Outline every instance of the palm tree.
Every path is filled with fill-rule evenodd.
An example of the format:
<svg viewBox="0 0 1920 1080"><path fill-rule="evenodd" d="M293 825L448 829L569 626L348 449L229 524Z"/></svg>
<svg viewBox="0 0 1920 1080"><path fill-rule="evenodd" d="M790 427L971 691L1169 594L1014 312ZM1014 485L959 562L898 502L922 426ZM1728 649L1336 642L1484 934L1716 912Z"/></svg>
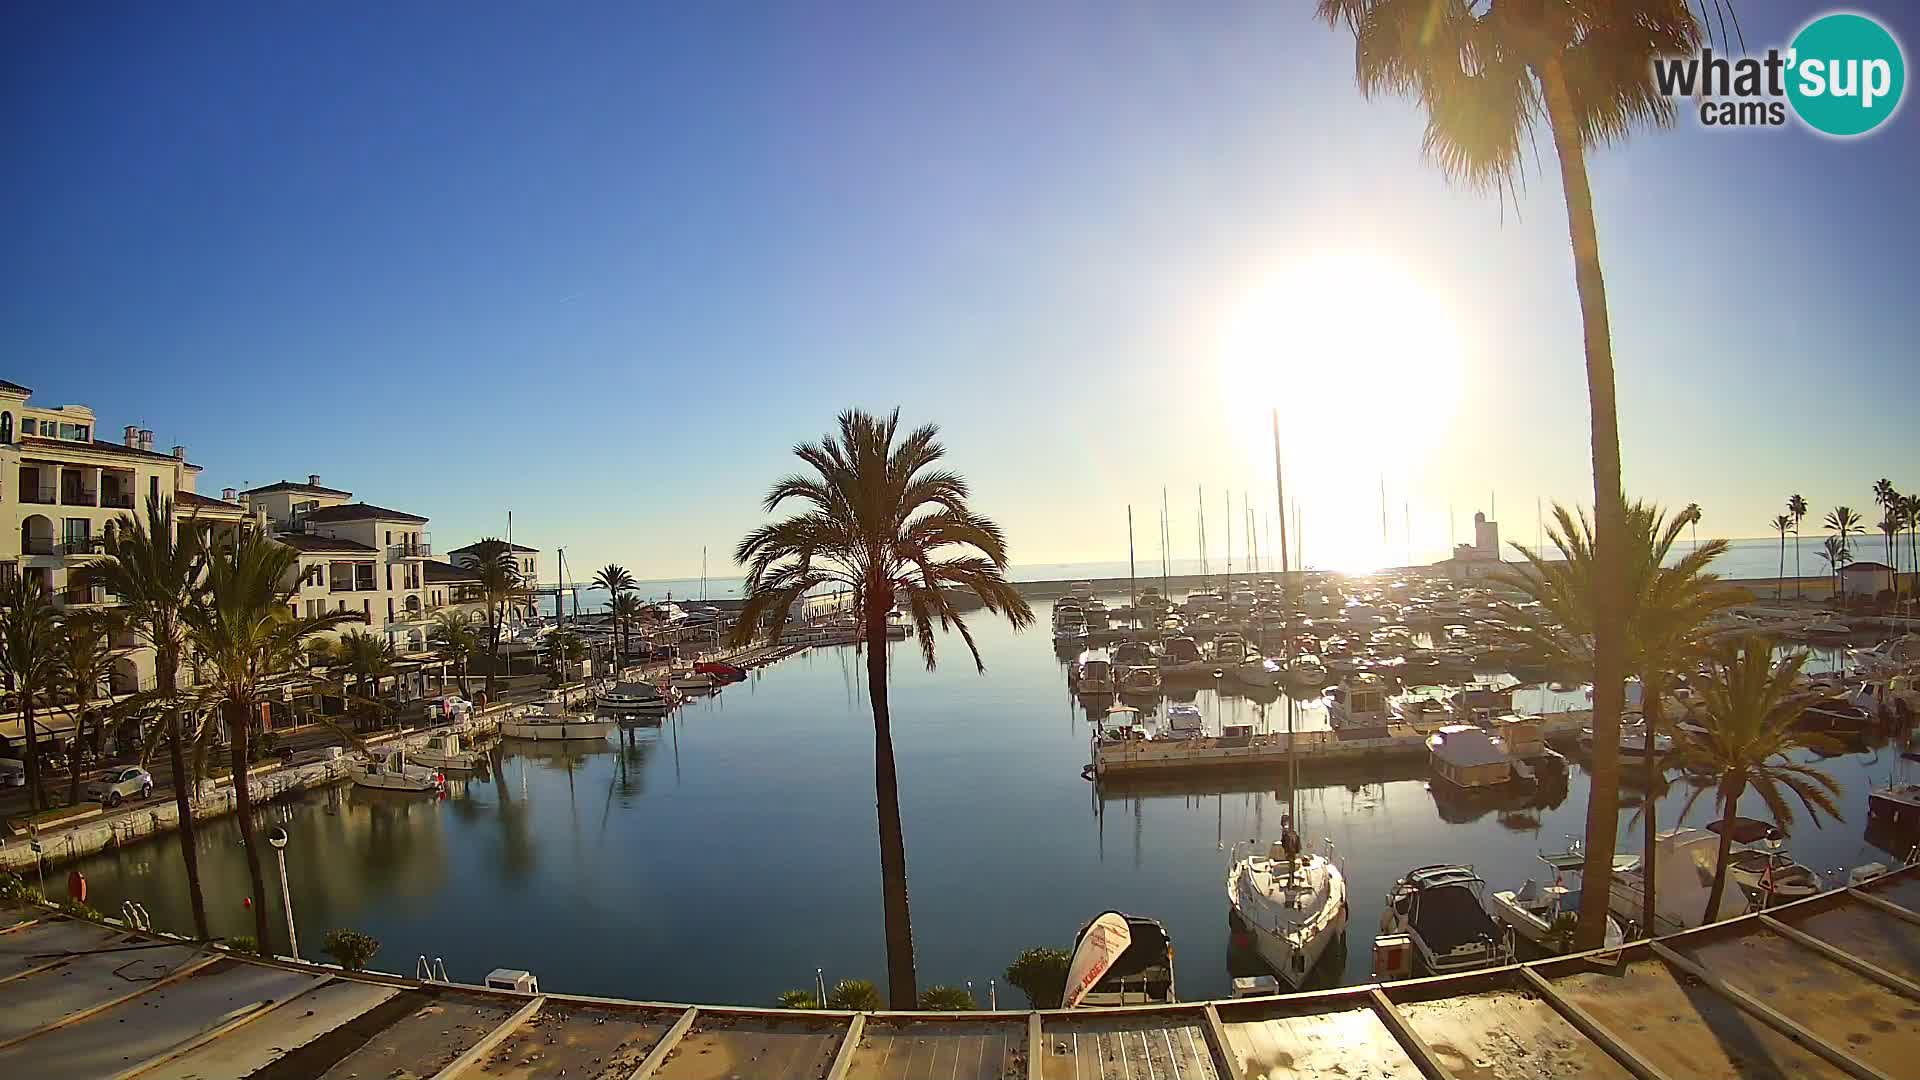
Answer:
<svg viewBox="0 0 1920 1080"><path fill-rule="evenodd" d="M204 555L205 587L181 615L187 636L199 659L197 670L205 697L218 708L227 728L237 814L251 881L256 940L263 953L271 954L265 887L248 774L251 731L271 688L302 664L306 638L362 619L361 613L338 611L307 618L297 615L293 600L297 585L297 552L257 531L249 531L232 545Z"/></svg>
<svg viewBox="0 0 1920 1080"><path fill-rule="evenodd" d="M104 556L80 567L78 574L83 585L101 587L120 601L120 613L140 640L155 651L156 688L164 703L164 725L178 821L178 836L197 936L204 941L210 934L198 864L191 794L195 789L187 764L178 676L186 648L183 613L194 602L203 575L198 544L191 542L196 530L191 517L176 530L172 499L149 502L144 519L122 514L104 532Z"/></svg>
<svg viewBox="0 0 1920 1080"><path fill-rule="evenodd" d="M626 654L631 654L631 633L634 626L643 616L645 606L637 594L632 592L624 592L614 596L609 603L610 611L615 621L617 630L622 634L622 651Z"/></svg>
<svg viewBox="0 0 1920 1080"><path fill-rule="evenodd" d="M1424 151L1446 174L1477 188L1516 192L1530 138L1542 123L1549 129L1558 158L1583 325L1597 524L1594 729L1597 741L1586 835L1588 881L1606 882L1614 848L1618 797L1617 731L1624 693L1625 517L1609 319L1586 156L1589 147L1622 140L1636 124L1669 125L1677 109L1653 81L1654 57L1695 53L1703 33L1686 0L1624 0L1614 5L1407 3L1402 0L1317 0L1317 15L1333 26L1344 22L1356 36L1356 78L1365 96L1381 91L1416 94L1427 109ZM1606 891L1584 899L1579 947L1597 948L1603 940Z"/></svg>
<svg viewBox="0 0 1920 1080"><path fill-rule="evenodd" d="M1820 556L1829 566L1829 576L1836 589L1844 587L1838 574L1850 557L1847 547L1837 536L1829 536L1825 540Z"/></svg>
<svg viewBox="0 0 1920 1080"><path fill-rule="evenodd" d="M1711 779L1721 818L1719 854L1703 922L1712 922L1723 897L1732 835L1731 821L1746 790L1758 792L1774 822L1785 829L1795 816L1785 795L1794 795L1817 824L1821 813L1843 821L1836 801L1841 785L1821 770L1792 760L1788 753L1802 749L1822 754L1840 753L1843 748L1831 738L1799 730L1798 721L1810 698L1795 692L1794 682L1808 654L1799 651L1774 660L1772 640L1755 636L1715 649L1705 678L1696 682L1704 736L1690 741L1681 754L1688 769Z"/></svg>
<svg viewBox="0 0 1920 1080"><path fill-rule="evenodd" d="M1920 579L1920 494L1906 495L1901 499L1901 509L1909 539L1909 569L1916 579ZM1910 580L1909 596L1914 591L1913 584Z"/></svg>
<svg viewBox="0 0 1920 1080"><path fill-rule="evenodd" d="M1711 540L1703 547L1697 546L1671 566L1665 566L1682 529L1692 524L1692 514L1687 510L1669 519L1658 507L1637 500L1626 507L1629 601L1622 621L1627 641L1627 667L1642 680L1642 707L1650 737L1662 731L1664 698L1675 671L1684 669L1707 648L1706 622L1714 613L1739 601L1739 594L1717 588L1718 577L1706 568L1728 549L1725 540ZM1526 572L1502 572L1499 578L1537 602L1537 606L1517 607L1510 613L1511 634L1522 644L1572 668L1593 667L1593 628L1598 617L1593 526L1583 511L1577 516L1557 504L1548 535L1562 557L1557 560L1515 544L1530 566ZM1641 814L1646 851L1653 852L1658 818L1650 801ZM1644 779L1649 792L1656 790L1663 769L1658 755L1648 754ZM1643 895L1643 925L1653 927L1654 883L1650 874ZM1603 901L1611 893L1607 878L1595 882Z"/></svg>
<svg viewBox="0 0 1920 1080"><path fill-rule="evenodd" d="M557 629L545 638L555 686L567 683L567 677L587 655L586 645L578 634L568 629Z"/></svg>
<svg viewBox="0 0 1920 1080"><path fill-rule="evenodd" d="M462 696L468 696L468 660L480 645L480 632L469 613L455 609L438 613L435 617L431 637L443 660L457 661Z"/></svg>
<svg viewBox="0 0 1920 1080"><path fill-rule="evenodd" d="M1697 527L1702 515L1701 506L1696 502L1690 502L1682 511L1681 517L1692 529L1692 543L1694 547L1698 547Z"/></svg>
<svg viewBox="0 0 1920 1080"><path fill-rule="evenodd" d="M348 629L340 634L333 645L333 653L345 670L345 674L352 678L361 716L371 726L377 726L378 719L388 711L379 698L381 680L393 675L395 655L391 642L384 636L360 629ZM362 730L358 723L355 730Z"/></svg>
<svg viewBox="0 0 1920 1080"><path fill-rule="evenodd" d="M1792 525L1792 517L1783 514L1775 517L1770 524L1777 532L1780 538L1779 557L1779 571L1776 581L1776 600L1782 596L1782 584L1784 577L1785 534Z"/></svg>
<svg viewBox="0 0 1920 1080"><path fill-rule="evenodd" d="M38 742L34 714L36 701L47 693L57 679L56 654L60 619L38 575L15 573L0 581L0 674L4 674L6 688L21 716L25 742L25 761L31 811L43 810L45 803L39 775Z"/></svg>
<svg viewBox="0 0 1920 1080"><path fill-rule="evenodd" d="M747 599L734 630L736 644L746 644L766 622L778 641L796 601L827 585L851 590L861 630L875 734L875 779L890 1003L894 1009L912 1009L917 999L904 841L888 699L886 628L890 612L900 604L913 620L924 663L930 669L936 665L936 627L956 630L981 672L985 663L950 593L970 593L990 613L1003 615L1017 629L1033 622L1030 605L1006 579L1007 543L999 525L969 507L969 486L960 474L936 467L946 453L932 424L898 437L898 409L883 418L852 409L838 416L838 432L793 449L811 472L786 476L772 486L762 505L769 514L792 499L804 510L751 531L736 547L735 561L748 567Z"/></svg>
<svg viewBox="0 0 1920 1080"><path fill-rule="evenodd" d="M1885 537L1885 544L1889 559L1889 589L1898 592L1896 536L1902 527L1902 521L1896 509L1887 508L1878 527Z"/></svg>
<svg viewBox="0 0 1920 1080"><path fill-rule="evenodd" d="M626 569L616 564L609 564L597 572L592 581L592 586L607 591L610 595L618 595L634 588L635 580Z"/></svg>
<svg viewBox="0 0 1920 1080"><path fill-rule="evenodd" d="M519 564L509 544L491 536L478 542L461 554L461 566L477 574L485 609L485 630L490 660L485 689L489 698L496 696L497 676L500 659L500 643L507 619L514 605L527 595Z"/></svg>
<svg viewBox="0 0 1920 1080"><path fill-rule="evenodd" d="M54 646L54 681L74 722L69 756L70 776L68 803L75 806L80 800L80 789L82 748L88 744L88 718L94 715L104 687L110 679L113 661L110 640L115 620L108 612L96 609L82 609L69 614L61 622ZM100 726L97 721L93 728L97 733Z"/></svg>
<svg viewBox="0 0 1920 1080"><path fill-rule="evenodd" d="M1800 581L1801 574L1800 551L1800 523L1809 512L1809 505L1804 496L1796 493L1790 496L1786 506L1787 511L1793 517L1793 529L1796 545L1796 599L1803 597Z"/></svg>
<svg viewBox="0 0 1920 1080"><path fill-rule="evenodd" d="M1845 578L1840 572L1848 562L1853 561L1849 538L1852 534L1863 532L1863 527L1858 514L1850 508L1842 505L1830 512L1823 526L1834 533L1839 542L1838 554L1841 560L1835 565L1843 604L1845 600Z"/></svg>

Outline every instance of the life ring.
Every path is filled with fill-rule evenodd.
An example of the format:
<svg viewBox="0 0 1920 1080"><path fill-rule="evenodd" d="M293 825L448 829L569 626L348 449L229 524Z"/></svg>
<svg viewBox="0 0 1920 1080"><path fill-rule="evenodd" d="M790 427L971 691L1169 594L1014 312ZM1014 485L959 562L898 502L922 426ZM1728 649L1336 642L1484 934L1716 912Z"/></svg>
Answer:
<svg viewBox="0 0 1920 1080"><path fill-rule="evenodd" d="M74 902L84 904L87 897L87 881L84 875L79 870L70 871L67 884L69 895Z"/></svg>

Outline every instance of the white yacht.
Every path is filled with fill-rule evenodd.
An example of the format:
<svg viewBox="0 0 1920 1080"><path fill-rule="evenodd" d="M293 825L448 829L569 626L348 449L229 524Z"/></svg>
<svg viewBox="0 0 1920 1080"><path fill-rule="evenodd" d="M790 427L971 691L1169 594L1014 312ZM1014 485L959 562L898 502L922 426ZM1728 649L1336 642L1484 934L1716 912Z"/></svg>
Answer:
<svg viewBox="0 0 1920 1080"><path fill-rule="evenodd" d="M1183 739L1204 737L1205 733L1204 719L1198 706L1185 703L1177 703L1168 705L1162 733L1163 738Z"/></svg>
<svg viewBox="0 0 1920 1080"><path fill-rule="evenodd" d="M1270 688L1278 685L1283 679L1285 670L1277 660L1254 653L1250 653L1238 663L1225 670L1225 676L1247 686L1259 688Z"/></svg>
<svg viewBox="0 0 1920 1080"><path fill-rule="evenodd" d="M1234 632L1226 632L1218 635L1212 644L1211 658L1215 666L1224 670L1240 663L1248 654L1247 643L1241 634Z"/></svg>
<svg viewBox="0 0 1920 1080"><path fill-rule="evenodd" d="M1350 677L1326 692L1329 723L1334 729L1386 725L1392 718L1387 699L1387 684L1380 676L1368 673L1361 673Z"/></svg>
<svg viewBox="0 0 1920 1080"><path fill-rule="evenodd" d="M357 757L348 759L347 771L352 782L359 786L377 789L416 792L440 791L444 786L444 776L433 769L418 765L406 764L403 751L393 750L374 760L363 760Z"/></svg>
<svg viewBox="0 0 1920 1080"><path fill-rule="evenodd" d="M1106 650L1087 650L1078 657L1071 672L1071 683L1075 693L1085 695L1112 694L1116 688L1116 678L1113 665Z"/></svg>
<svg viewBox="0 0 1920 1080"><path fill-rule="evenodd" d="M1346 886L1342 870L1328 855L1306 852L1291 856L1281 843L1273 843L1264 854L1242 853L1238 844L1235 848L1225 884L1232 916L1248 930L1258 955L1290 988L1299 989L1330 947L1343 937L1349 917Z"/></svg>
<svg viewBox="0 0 1920 1080"><path fill-rule="evenodd" d="M477 769L484 759L484 755L476 750L464 747L459 734L451 732L435 736L424 749L407 752L406 759L411 763L442 772L451 770L470 771Z"/></svg>
<svg viewBox="0 0 1920 1080"><path fill-rule="evenodd" d="M669 698L654 685L643 680L617 682L606 688L596 697L596 704L603 710L623 714L650 714L664 713L671 705Z"/></svg>
<svg viewBox="0 0 1920 1080"><path fill-rule="evenodd" d="M676 663L670 667L668 683L672 689L687 691L707 691L717 689L723 682L716 673L699 671L693 663Z"/></svg>
<svg viewBox="0 0 1920 1080"><path fill-rule="evenodd" d="M1512 956L1504 934L1485 908L1482 898L1485 883L1468 865L1436 864L1411 870L1390 891L1380 925L1381 934L1406 934L1411 938L1421 967L1429 974L1448 974L1505 964Z"/></svg>
<svg viewBox="0 0 1920 1080"><path fill-rule="evenodd" d="M1158 664L1159 671L1163 678L1193 677L1205 674L1209 669L1208 661L1201 653L1197 644L1191 637L1177 636L1165 640Z"/></svg>
<svg viewBox="0 0 1920 1080"><path fill-rule="evenodd" d="M1567 877L1579 878L1584 868L1585 854L1576 843L1566 852L1538 856L1553 872L1552 884L1543 885L1530 878L1517 890L1502 890L1492 894L1490 905L1494 918L1534 945L1555 952L1566 951L1565 919L1577 918L1582 890L1563 884ZM1616 948L1624 943L1624 932L1619 920L1609 914L1604 933L1603 948Z"/></svg>
<svg viewBox="0 0 1920 1080"><path fill-rule="evenodd" d="M603 740L617 727L614 720L537 708L520 716L501 720L500 728L501 735L506 738L546 741L581 740Z"/></svg>
<svg viewBox="0 0 1920 1080"><path fill-rule="evenodd" d="M1663 935L1701 925L1718 857L1719 836L1705 829L1679 828L1656 837L1656 929L1641 928L1641 932L1650 936ZM1643 916L1644 880L1644 855L1616 857L1608 908L1620 919L1637 923ZM1747 913L1752 908L1746 892L1729 881L1712 921L1718 921Z"/></svg>

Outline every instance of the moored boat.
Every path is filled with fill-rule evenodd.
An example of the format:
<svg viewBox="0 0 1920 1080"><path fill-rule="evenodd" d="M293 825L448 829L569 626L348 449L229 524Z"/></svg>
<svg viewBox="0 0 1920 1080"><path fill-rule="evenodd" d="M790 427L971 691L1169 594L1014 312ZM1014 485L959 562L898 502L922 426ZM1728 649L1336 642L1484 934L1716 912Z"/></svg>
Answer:
<svg viewBox="0 0 1920 1080"><path fill-rule="evenodd" d="M1087 650L1077 658L1070 673L1070 684L1075 693L1083 695L1111 694L1116 690L1115 674L1111 660L1106 650Z"/></svg>
<svg viewBox="0 0 1920 1080"><path fill-rule="evenodd" d="M603 740L617 727L614 720L539 709L511 718L502 720L500 726L501 735L506 738L546 741L589 740Z"/></svg>
<svg viewBox="0 0 1920 1080"><path fill-rule="evenodd" d="M1530 878L1517 890L1496 891L1491 895L1490 906L1494 918L1512 930L1516 935L1549 952L1566 952L1571 944L1570 922L1577 920L1581 895L1580 887L1568 887L1563 882L1570 876L1578 880L1583 871L1585 856L1577 844L1564 853L1542 854L1538 857L1553 871L1552 883L1544 885ZM1624 931L1619 921L1609 913L1604 933L1603 947L1614 948L1624 943Z"/></svg>
<svg viewBox="0 0 1920 1080"><path fill-rule="evenodd" d="M407 764L402 750L392 750L379 758L364 760L357 757L348 759L347 772L352 782L358 786L376 789L415 792L438 792L444 787L444 775L433 769L418 765Z"/></svg>
<svg viewBox="0 0 1920 1080"><path fill-rule="evenodd" d="M1429 974L1449 974L1494 966L1507 962L1512 957L1503 932L1483 905L1484 881L1468 865L1434 864L1410 870L1389 892L1380 927L1381 934L1405 934L1412 940L1420 966Z"/></svg>
<svg viewBox="0 0 1920 1080"><path fill-rule="evenodd" d="M1273 843L1264 853L1242 853L1236 845L1225 885L1233 920L1249 934L1257 956L1292 989L1300 988L1332 945L1343 937L1349 916L1344 873L1328 855L1299 851L1297 839Z"/></svg>
<svg viewBox="0 0 1920 1080"><path fill-rule="evenodd" d="M485 756L478 751L463 746L459 734L450 732L436 736L424 749L407 752L406 758L409 762L429 769L443 771L470 771L478 769Z"/></svg>
<svg viewBox="0 0 1920 1080"><path fill-rule="evenodd" d="M1065 1006L1070 1007L1107 1007L1169 1004L1176 1001L1173 946L1162 922L1110 910L1086 924L1077 934L1070 955Z"/></svg>
<svg viewBox="0 0 1920 1080"><path fill-rule="evenodd" d="M1427 738L1430 769L1437 779L1463 789L1474 789L1504 785L1513 778L1511 761L1504 743L1481 728L1466 723L1445 726Z"/></svg>
<svg viewBox="0 0 1920 1080"><path fill-rule="evenodd" d="M653 714L664 713L672 704L671 699L653 684L642 680L617 682L606 688L596 697L596 704L601 710L620 714Z"/></svg>

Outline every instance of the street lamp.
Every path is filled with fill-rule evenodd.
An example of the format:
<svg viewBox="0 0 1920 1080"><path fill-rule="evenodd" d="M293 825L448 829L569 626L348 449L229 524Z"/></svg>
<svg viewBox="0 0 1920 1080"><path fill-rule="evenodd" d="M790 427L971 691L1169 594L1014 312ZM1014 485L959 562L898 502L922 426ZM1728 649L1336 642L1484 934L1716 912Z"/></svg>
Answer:
<svg viewBox="0 0 1920 1080"><path fill-rule="evenodd" d="M285 850L289 841L289 835L283 827L275 826L267 837L269 843L277 852L284 910L289 937L290 954L297 960L300 956L299 952L286 864Z"/></svg>

